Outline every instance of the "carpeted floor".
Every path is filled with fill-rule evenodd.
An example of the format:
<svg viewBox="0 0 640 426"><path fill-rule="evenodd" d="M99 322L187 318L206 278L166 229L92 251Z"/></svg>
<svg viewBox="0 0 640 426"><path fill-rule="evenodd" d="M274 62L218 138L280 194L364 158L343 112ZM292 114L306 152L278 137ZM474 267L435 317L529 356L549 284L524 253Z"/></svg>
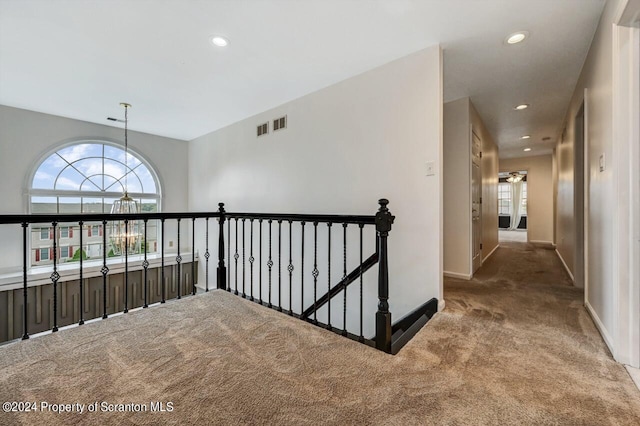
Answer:
<svg viewBox="0 0 640 426"><path fill-rule="evenodd" d="M138 403L148 407L150 402L173 403L171 412L110 413L106 412L62 413L0 413L0 424L275 424L486 425L530 424L535 425L640 425L640 395L622 365L614 362L582 305L582 292L570 285L554 252L514 242L498 249L472 282L446 280L446 307L395 358L219 290L50 335L0 347L0 400L60 403Z"/></svg>
<svg viewBox="0 0 640 426"><path fill-rule="evenodd" d="M527 230L509 230L499 229L499 234L498 238L500 243L507 243L516 242L527 243Z"/></svg>

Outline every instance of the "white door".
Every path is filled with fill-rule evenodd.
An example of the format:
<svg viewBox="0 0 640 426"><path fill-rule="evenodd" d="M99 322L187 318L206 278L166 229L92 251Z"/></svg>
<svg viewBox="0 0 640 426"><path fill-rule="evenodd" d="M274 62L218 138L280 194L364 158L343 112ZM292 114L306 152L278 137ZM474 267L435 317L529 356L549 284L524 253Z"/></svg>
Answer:
<svg viewBox="0 0 640 426"><path fill-rule="evenodd" d="M481 197L482 193L481 150L481 139L472 131L472 163L471 178L472 212L472 273L475 273L482 263L482 232Z"/></svg>

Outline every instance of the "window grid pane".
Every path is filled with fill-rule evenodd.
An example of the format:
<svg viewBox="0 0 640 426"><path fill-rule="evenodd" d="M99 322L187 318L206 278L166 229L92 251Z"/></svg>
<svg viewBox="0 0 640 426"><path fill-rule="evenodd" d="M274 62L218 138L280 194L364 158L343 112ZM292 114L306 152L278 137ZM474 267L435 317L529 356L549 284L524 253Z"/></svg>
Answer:
<svg viewBox="0 0 640 426"><path fill-rule="evenodd" d="M123 148L102 143L82 143L60 149L45 159L35 172L31 188L38 193L31 197L30 213L109 213L113 202L125 189L125 180L130 193L144 195L138 199L142 212L158 212L160 204L157 184L154 175L142 160L129 152L125 162L125 153ZM60 262L78 261L81 255L85 259L102 258L104 249L103 244L105 235L109 246L109 227L103 228L101 224L86 223L82 228L77 224L67 224L58 227L57 235L58 243L57 257ZM32 257L32 265L52 264L52 227L41 225L32 227L31 249ZM149 253L157 252L159 238L159 228L154 221L150 221L147 230L147 245ZM59 190L64 190L66 195L60 195ZM84 242L80 248L80 235ZM60 239L65 239L61 245ZM111 252L108 246L106 251Z"/></svg>

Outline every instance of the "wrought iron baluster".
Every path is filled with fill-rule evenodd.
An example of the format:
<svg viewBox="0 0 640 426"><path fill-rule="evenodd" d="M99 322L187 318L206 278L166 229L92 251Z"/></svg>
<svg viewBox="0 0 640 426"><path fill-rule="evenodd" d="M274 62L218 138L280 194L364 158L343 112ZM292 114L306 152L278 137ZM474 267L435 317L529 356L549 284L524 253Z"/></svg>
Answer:
<svg viewBox="0 0 640 426"><path fill-rule="evenodd" d="M165 304L166 300L165 269L165 254L164 256L165 250L165 220L163 217L161 220L161 282L161 303Z"/></svg>
<svg viewBox="0 0 640 426"><path fill-rule="evenodd" d="M234 282L235 282L234 290L234 294L237 295L239 294L238 289L238 261L239 257L238 250L238 219L236 216L235 221L235 251L234 255L235 265Z"/></svg>
<svg viewBox="0 0 640 426"><path fill-rule="evenodd" d="M83 260L84 256L83 243L83 228L84 222L79 220L79 244L80 246L79 269L79 320L78 325L84 325L84 307L83 270Z"/></svg>
<svg viewBox="0 0 640 426"><path fill-rule="evenodd" d="M268 220L269 228L269 259L267 264L268 268L268 307L272 307L271 299L272 289L272 269L273 265L272 256L272 220L270 219Z"/></svg>
<svg viewBox="0 0 640 426"><path fill-rule="evenodd" d="M360 270L359 281L360 279L359 287L360 301L359 299L360 323L360 330L359 341L364 343L363 328L363 230L364 224L359 224L359 241L360 245L359 249L360 259Z"/></svg>
<svg viewBox="0 0 640 426"><path fill-rule="evenodd" d="M142 264L144 271L143 275L144 279L144 284L143 288L144 294L144 299L143 308L148 308L148 269L149 265L148 258L148 237L147 233L148 225L148 219L144 218L144 259Z"/></svg>
<svg viewBox="0 0 640 426"><path fill-rule="evenodd" d="M278 220L278 311L282 312L282 302L281 298L282 286L282 275L281 260L282 256L281 252L282 252L281 230L282 220Z"/></svg>
<svg viewBox="0 0 640 426"><path fill-rule="evenodd" d="M204 291L208 293L209 291L209 258L212 256L209 253L209 219L208 216L205 220L205 231L204 235L205 243L205 249L204 254L205 266L204 273L205 289Z"/></svg>
<svg viewBox="0 0 640 426"><path fill-rule="evenodd" d="M304 247L304 240L305 232L304 234L306 222L302 221L301 224L301 269L300 273L301 279L301 305L300 314L304 313Z"/></svg>
<svg viewBox="0 0 640 426"><path fill-rule="evenodd" d="M128 232L129 234L128 225L129 220L125 219L124 221L125 227L125 242L124 246L125 258L125 263L124 286L124 301L125 305L123 313L128 313L128 253L129 249L128 244Z"/></svg>
<svg viewBox="0 0 640 426"><path fill-rule="evenodd" d="M261 305L263 303L262 296L262 225L263 219L259 219L259 301Z"/></svg>
<svg viewBox="0 0 640 426"><path fill-rule="evenodd" d="M242 221L242 298L246 298L245 286L246 278L245 271L246 273L245 252L245 224L246 218L243 218Z"/></svg>
<svg viewBox="0 0 640 426"><path fill-rule="evenodd" d="M229 263L231 263L231 218L230 218L227 223L227 242L228 240L227 249L227 258ZM231 269L232 269L230 264L227 270L227 275L226 288L229 293L231 290L231 282L230 277Z"/></svg>
<svg viewBox="0 0 640 426"><path fill-rule="evenodd" d="M182 283L181 264L182 258L180 254L180 232L181 220L179 217L177 220L177 254L176 258L177 266L177 299L181 299L181 287Z"/></svg>
<svg viewBox="0 0 640 426"><path fill-rule="evenodd" d="M106 239L107 221L103 220L102 224L103 244L103 265L101 269L101 272L103 276L103 319L106 319L108 317L107 310L107 275L109 271L107 264L107 241Z"/></svg>
<svg viewBox="0 0 640 426"><path fill-rule="evenodd" d="M205 261L205 291L208 292L209 290L209 260L210 256L209 249L209 216L205 220L206 224L205 235L205 255L204 253Z"/></svg>
<svg viewBox="0 0 640 426"><path fill-rule="evenodd" d="M28 299L27 262L28 257L27 254L28 250L27 237L28 223L24 222L22 223L23 243L23 333L22 340L29 339L28 328Z"/></svg>
<svg viewBox="0 0 640 426"><path fill-rule="evenodd" d="M195 272L196 274L195 265L195 223L196 219L195 216L192 220L192 258L191 269L192 277L191 275L192 291L192 295L196 295L196 279Z"/></svg>
<svg viewBox="0 0 640 426"><path fill-rule="evenodd" d="M253 253L253 226L254 220L252 217L250 220L250 255L249 259L250 267L250 300L254 302L253 291L253 269L255 258L254 260Z"/></svg>
<svg viewBox="0 0 640 426"><path fill-rule="evenodd" d="M292 302L292 275L294 268L292 262L292 222L290 219L289 222L289 263L287 268L289 273L289 315L293 315Z"/></svg>
<svg viewBox="0 0 640 426"><path fill-rule="evenodd" d="M327 290L327 294L330 294L331 290L331 238L332 222L327 223L328 229L328 268L327 283L328 287ZM331 320L331 297L329 297L328 302L328 322L327 327L330 331L332 329Z"/></svg>
<svg viewBox="0 0 640 426"><path fill-rule="evenodd" d="M52 222L53 228L53 271L50 277L52 281L53 285L53 325L52 332L58 332L57 321L57 286L60 276L57 270L57 222Z"/></svg>
<svg viewBox="0 0 640 426"><path fill-rule="evenodd" d="M347 223L343 223L343 274L342 281L346 280L347 274ZM342 335L347 337L347 288L345 285L343 292L343 328Z"/></svg>
<svg viewBox="0 0 640 426"><path fill-rule="evenodd" d="M314 222L314 268L312 273L314 280L314 304L313 302L314 310L314 317L313 322L317 324L317 279L319 275L319 272L317 268L317 230L318 222Z"/></svg>

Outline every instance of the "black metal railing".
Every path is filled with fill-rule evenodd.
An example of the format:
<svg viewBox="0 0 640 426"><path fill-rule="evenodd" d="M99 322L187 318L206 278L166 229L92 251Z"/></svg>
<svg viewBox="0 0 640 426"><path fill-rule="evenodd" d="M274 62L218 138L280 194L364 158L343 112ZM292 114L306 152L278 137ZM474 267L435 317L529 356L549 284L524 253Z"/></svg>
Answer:
<svg viewBox="0 0 640 426"><path fill-rule="evenodd" d="M375 347L386 352L391 352L391 315L388 310L388 295L389 279L386 271L378 277L379 302L374 339L365 338L364 280L363 275L377 263L382 271L388 270L387 237L394 219L387 208L388 200L381 199L378 213L369 216L343 215L229 213L220 205L220 245L219 253L224 254L224 241L228 241L227 258L231 264L229 270L219 269L219 287L231 293ZM347 269L348 240L347 235L350 226L357 230L359 251L358 262L350 273ZM375 245L364 261L364 231L366 227L377 233ZM350 305L348 287L355 282L359 282L358 303ZM340 249L342 257L339 263L343 273L336 280L336 259L332 259L332 250ZM342 227L342 238L336 240L333 236L334 224ZM349 329L347 317L357 318L355 329ZM337 325L332 321L337 310L341 319ZM321 264L319 249L326 250ZM312 227L311 238L307 237L306 229ZM223 221L228 221L225 239ZM313 257L305 259L305 252L311 252ZM335 307L335 298L341 298L339 306ZM320 245L321 232L325 234ZM326 285L320 282L322 274ZM348 315L349 306L354 308ZM225 259L221 259L221 269Z"/></svg>
<svg viewBox="0 0 640 426"><path fill-rule="evenodd" d="M376 215L342 215L228 213L221 202L217 212L182 213L0 215L0 225L15 224L22 226L23 254L22 282L23 298L23 339L29 339L28 282L29 278L28 231L30 226L44 224L53 228L53 259L51 276L53 316L51 332L59 331L58 288L60 279L56 228L62 223L80 227L80 257L78 265L80 325L85 324L83 284L84 273L82 229L96 223L103 225L101 269L102 280L102 318L106 318L114 311L126 313L138 303L143 308L149 307L152 300L149 289L148 226L153 220L160 223L160 303L164 303L171 294L166 287L166 223L173 220L177 224L175 256L169 265L177 272L177 292L175 298L196 294L196 223L204 226L204 290L209 292L209 261L211 257L209 219L218 219L218 257L216 286L233 294L362 342L388 353L397 352L392 347L393 330L389 308L389 283L387 239L395 218L387 209L388 201L382 198ZM131 260L128 249L124 249L124 310L115 306L110 312L107 305L107 290L111 264L107 255L107 225L114 221L124 221L126 230L138 221L144 223L143 240L143 253ZM365 305L364 274L378 263L377 292L378 305L375 314L375 337L365 339ZM183 295L183 259L181 255L181 223L191 223L191 287ZM143 297L128 299L131 293L129 275L132 267L142 271ZM368 228L375 233L375 246L370 254L365 252L365 232ZM356 250L349 246L348 235L357 235ZM339 267L332 268L336 251L340 252ZM341 238L332 238L333 230L341 226ZM356 259L356 266L349 271L347 258ZM357 291L348 292L348 288L356 282ZM310 238L308 231L311 226L313 231Z"/></svg>

